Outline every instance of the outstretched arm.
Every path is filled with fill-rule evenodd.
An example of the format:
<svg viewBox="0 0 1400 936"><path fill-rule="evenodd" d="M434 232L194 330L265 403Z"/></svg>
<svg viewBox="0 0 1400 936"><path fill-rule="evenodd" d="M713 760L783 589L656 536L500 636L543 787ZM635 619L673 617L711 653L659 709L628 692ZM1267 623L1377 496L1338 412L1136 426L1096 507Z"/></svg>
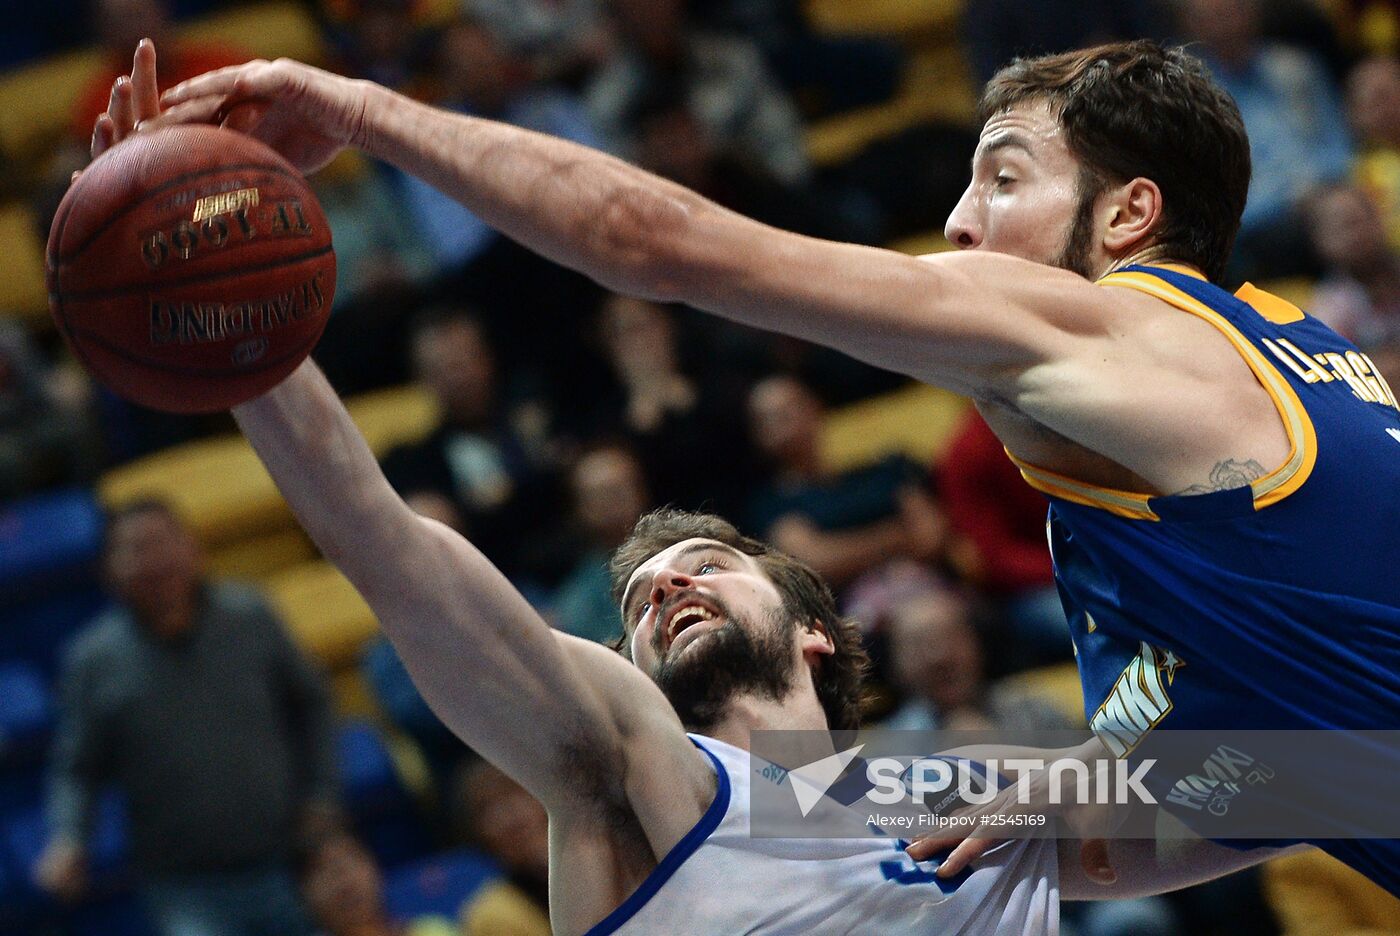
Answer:
<svg viewBox="0 0 1400 936"><path fill-rule="evenodd" d="M458 533L412 512L389 486L362 437L321 372L309 360L272 392L234 409L234 416L311 538L369 602L423 695L441 719L470 746L506 770L552 809L577 802L581 793L629 801L624 780L641 756L653 767L677 772L681 789L687 777L705 781L707 769L686 740L678 719L650 680L612 653L553 631L490 562Z"/></svg>
<svg viewBox="0 0 1400 936"><path fill-rule="evenodd" d="M220 70L177 86L165 95L169 121L208 120L242 112L235 124L267 140L307 169L327 159L339 145L357 147L433 184L513 239L620 292L684 302L741 322L832 346L872 363L957 389L976 389L1049 357L1062 356L1066 333L1102 327L1092 310L1106 300L1078 275L1003 256L942 256L927 262L876 248L827 242L777 230L733 213L679 186L597 151L504 124L437 110L366 82L352 81L284 59Z"/></svg>

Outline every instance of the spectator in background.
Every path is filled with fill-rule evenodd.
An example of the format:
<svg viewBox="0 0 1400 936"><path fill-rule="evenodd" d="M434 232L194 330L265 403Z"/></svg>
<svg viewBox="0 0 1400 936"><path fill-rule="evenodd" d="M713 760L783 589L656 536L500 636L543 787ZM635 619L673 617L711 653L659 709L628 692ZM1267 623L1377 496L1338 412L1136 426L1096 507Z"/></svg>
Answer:
<svg viewBox="0 0 1400 936"><path fill-rule="evenodd" d="M808 387L792 377L775 376L755 385L749 397L750 430L757 447L773 466L772 479L752 495L747 516L749 528L781 550L809 564L835 587L845 587L862 575L899 556L930 562L939 556L945 544L946 524L941 512L922 485L923 471L904 456L893 456L866 468L836 473L823 463L821 444L824 410Z"/></svg>
<svg viewBox="0 0 1400 936"><path fill-rule="evenodd" d="M970 63L979 86L986 83L998 70L1016 58L1063 52L1116 40L1143 38L1165 39L1170 32L1171 16L1161 0L993 0L968 0L963 11L962 32Z"/></svg>
<svg viewBox="0 0 1400 936"><path fill-rule="evenodd" d="M132 51L143 37L152 39L160 50L159 86L162 90L211 70L248 61L253 56L243 49L205 41L183 41L173 35L169 9L164 0L92 0L92 20L105 57L91 81L85 84L75 100L70 127L73 141L86 149L97 116L106 111L113 85L110 75L130 72Z"/></svg>
<svg viewBox="0 0 1400 936"><path fill-rule="evenodd" d="M987 685L985 677L983 635L978 632L974 600L961 589L935 585L902 596L888 611L886 624L894 681L904 697L904 702L881 727L908 730L974 730L1045 731L1076 727L1048 704L1022 693Z"/></svg>
<svg viewBox="0 0 1400 936"><path fill-rule="evenodd" d="M481 323L464 308L446 306L429 310L412 326L412 357L414 373L441 409L441 423L425 440L391 450L383 460L383 470L393 487L406 495L433 491L451 500L474 544L508 575L524 584L554 577L554 556L544 555L540 535L558 516L560 499L548 445L547 428L526 403L511 411L501 396L494 353Z"/></svg>
<svg viewBox="0 0 1400 936"><path fill-rule="evenodd" d="M807 115L814 117L884 102L897 92L905 57L896 41L876 36L838 36L818 34L811 30L802 0L723 0L695 6L694 13L697 25L747 37L761 49L770 68L786 90L802 104Z"/></svg>
<svg viewBox="0 0 1400 936"><path fill-rule="evenodd" d="M530 62L532 75L538 80L561 80L571 85L605 61L612 51L614 37L598 0L463 0L463 6L469 15L490 29L495 38L513 55L521 56Z"/></svg>
<svg viewBox="0 0 1400 936"><path fill-rule="evenodd" d="M383 876L374 856L355 838L346 832L327 837L306 855L299 875L302 895L317 928L317 936L459 936L460 932L453 921L435 915L405 921L391 916L386 906Z"/></svg>
<svg viewBox="0 0 1400 936"><path fill-rule="evenodd" d="M1055 583L1045 530L1048 507L1045 497L1025 483L1000 442L974 408L970 408L953 435L937 470L937 489L956 538L949 555L961 573L998 603L1011 637L998 662L1007 672L1069 659L1072 653L1069 629Z"/></svg>
<svg viewBox="0 0 1400 936"><path fill-rule="evenodd" d="M1315 291L1308 311L1366 351L1385 345L1400 345L1400 251L1393 250L1387 242L1379 209L1363 190L1352 185L1338 184L1323 187L1311 195L1307 204L1308 233L1327 271Z"/></svg>
<svg viewBox="0 0 1400 936"><path fill-rule="evenodd" d="M635 451L643 466L656 503L669 503L689 508L731 509L740 502L751 476L748 439L741 422L731 416L743 400L740 391L712 372L706 382L699 382L683 370L682 361L697 358L693 342L681 342L675 314L669 309L645 300L616 295L605 300L600 321L605 354L618 384L596 404L600 417L593 434L619 436Z"/></svg>
<svg viewBox="0 0 1400 936"><path fill-rule="evenodd" d="M14 499L54 485L87 483L94 479L101 462L101 447L93 419L80 392L61 393L54 375L47 371L23 329L15 323L0 321L0 500Z"/></svg>
<svg viewBox="0 0 1400 936"><path fill-rule="evenodd" d="M168 506L144 500L119 510L110 520L103 557L105 573L119 605L80 634L68 651L60 686L61 716L54 749L50 812L53 837L36 870L40 885L65 899L79 898L86 887L86 846L92 831L97 796L105 784L114 783L127 799L132 861L144 900L164 936L293 936L307 931L290 864L296 846L339 824L332 719L328 691L321 677L293 645L281 624L255 591L202 578L200 547Z"/></svg>
<svg viewBox="0 0 1400 936"><path fill-rule="evenodd" d="M1392 54L1371 57L1358 65L1349 78L1347 90L1348 112L1363 148L1356 162L1356 179L1376 201L1382 212L1389 242L1393 249L1400 251L1400 57Z"/></svg>
<svg viewBox="0 0 1400 936"><path fill-rule="evenodd" d="M543 805L507 775L488 762L478 761L462 766L450 790L451 807L455 815L455 830L458 840L481 849L499 863L505 875L504 883L483 886L462 909L460 919L463 936L550 936L548 892L549 820Z"/></svg>
<svg viewBox="0 0 1400 936"><path fill-rule="evenodd" d="M635 456L623 446L604 445L582 454L574 466L570 477L576 520L587 539L587 550L556 594L553 607L556 626L563 631L602 643L610 643L622 634L618 609L612 597L608 565L612 552L623 543L650 502L643 470Z"/></svg>
<svg viewBox="0 0 1400 936"><path fill-rule="evenodd" d="M1350 170L1352 150L1341 99L1325 68L1313 54L1262 38L1259 31L1260 0L1185 0L1182 7L1182 31L1200 43L1191 50L1206 62L1218 82L1237 102L1249 137L1253 177L1232 264L1238 279L1293 275L1309 272L1309 252L1299 208L1303 196L1318 183L1342 179Z"/></svg>
<svg viewBox="0 0 1400 936"><path fill-rule="evenodd" d="M445 29L437 41L432 60L438 105L455 112L499 120L596 148L604 145L581 102L561 87L535 84L528 60L507 51L482 24L462 18ZM463 206L416 176L400 175L412 217L434 256L439 270L458 270L477 257L500 236Z"/></svg>
<svg viewBox="0 0 1400 936"><path fill-rule="evenodd" d="M611 59L595 74L586 92L586 103L604 137L615 142L624 156L635 159L639 129L628 121L651 89L668 85L681 88L693 111L717 145L759 167L780 185L798 185L810 179L811 169L806 154L799 117L792 102L772 78L758 49L748 40L692 27L687 21L684 0L610 0L621 44Z"/></svg>
<svg viewBox="0 0 1400 936"><path fill-rule="evenodd" d="M640 166L692 189L723 206L769 224L817 237L874 244L884 240L884 219L877 203L850 187L839 188L810 179L785 184L769 175L763 165L747 157L735 147L738 141L716 139L695 110L693 102L680 86L662 83L640 98L626 120L635 138L634 157Z"/></svg>
<svg viewBox="0 0 1400 936"><path fill-rule="evenodd" d="M417 85L417 71L429 32L419 15L421 4L415 0L322 0L331 21L331 39L336 48L336 69L344 74L365 78L403 92L416 95L422 91Z"/></svg>

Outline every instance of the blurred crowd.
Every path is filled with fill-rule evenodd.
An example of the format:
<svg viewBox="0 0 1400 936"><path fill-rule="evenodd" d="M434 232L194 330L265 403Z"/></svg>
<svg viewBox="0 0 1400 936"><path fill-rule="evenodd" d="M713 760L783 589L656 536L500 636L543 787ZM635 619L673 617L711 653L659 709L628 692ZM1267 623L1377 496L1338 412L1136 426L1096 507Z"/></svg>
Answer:
<svg viewBox="0 0 1400 936"><path fill-rule="evenodd" d="M620 634L605 563L640 514L661 503L718 512L816 568L862 625L877 666L869 718L900 728L1075 727L1075 714L1026 696L1020 674L1073 664L1043 535L1045 508L971 409L960 412L934 460L893 452L854 467L833 465L824 443L833 415L904 391L907 382L826 350L730 325L692 311L613 294L506 241L448 196L389 168L346 155L311 180L333 226L338 260L337 307L315 357L343 396L415 382L433 399L440 421L426 437L386 453L383 471L414 509L462 532L505 572L556 628L608 644ZM111 513L99 549L110 604L63 647L50 678L59 711L43 780L43 845L27 868L40 908L0 913L0 931L208 934L548 933L545 815L521 788L467 751L429 712L388 643L371 640L359 664L383 720L367 743L395 765L420 762L426 774L407 804L346 796L346 736L324 677L255 588L206 576L198 541L169 504L143 499ZM815 2L789 0L322 0L304 7L321 29L325 65L462 113L490 117L607 150L768 223L826 238L943 248L940 231L964 184L977 129L970 115L907 118L838 158L812 158L811 133L891 107L908 86L924 36L821 28ZM975 89L1010 58L1140 35L1189 43L1241 106L1256 172L1228 283L1275 287L1360 345L1400 386L1400 3L1352 0L964 0L949 38L962 79ZM88 382L50 328L0 310L0 495L7 511L60 489L90 489L113 467L231 428L227 417L179 417L142 410ZM22 189L44 231L72 170L83 165L91 123L140 36L156 39L163 86L255 54L238 40L189 39L179 24L236 5L158 0L97 0L26 7L25 25L0 42L0 60L14 69L82 44L101 48L111 65L73 100L69 131ZM1176 898L1067 912L1067 930L1084 933L1277 933L1256 875ZM109 789L124 800L126 854L105 875L100 844ZM134 880L143 909L120 919L75 909L124 895ZM16 788L0 750L0 813Z"/></svg>

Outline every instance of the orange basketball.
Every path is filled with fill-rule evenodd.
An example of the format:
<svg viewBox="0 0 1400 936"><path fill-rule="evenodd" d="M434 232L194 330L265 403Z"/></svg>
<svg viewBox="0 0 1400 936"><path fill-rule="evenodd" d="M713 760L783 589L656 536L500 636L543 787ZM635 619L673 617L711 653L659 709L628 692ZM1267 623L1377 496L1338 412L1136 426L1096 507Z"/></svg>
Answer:
<svg viewBox="0 0 1400 936"><path fill-rule="evenodd" d="M335 262L330 229L321 208L301 175L274 151L246 135L210 126L182 126L130 137L95 160L66 194L55 216L46 252L51 313L76 354L97 378L127 399L159 410L189 413L219 411L256 397L283 379L312 351L327 321L334 292Z"/></svg>

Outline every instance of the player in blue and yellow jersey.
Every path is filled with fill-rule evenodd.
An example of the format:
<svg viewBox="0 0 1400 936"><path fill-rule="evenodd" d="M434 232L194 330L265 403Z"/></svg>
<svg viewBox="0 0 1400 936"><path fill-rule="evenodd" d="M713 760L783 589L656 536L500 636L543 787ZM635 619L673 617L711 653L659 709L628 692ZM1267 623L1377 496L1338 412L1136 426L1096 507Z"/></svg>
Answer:
<svg viewBox="0 0 1400 936"><path fill-rule="evenodd" d="M440 112L369 83L351 81L292 62L256 62L193 79L166 94L161 122L233 119L309 171L350 145L432 182L512 238L619 291L702 308L736 321L823 343L875 364L969 395L1033 482L1053 496L1057 572L1073 613L1089 711L1106 734L1135 727L1116 715L1113 689L1125 671L1162 680L1162 713L1141 727L1396 727L1400 720L1400 594L1390 569L1400 534L1400 416L1392 393L1366 357L1292 307L1249 286L1233 296L1219 286L1250 186L1249 146L1238 110L1191 55L1152 43L1132 42L1011 64L988 85L970 186L946 226L957 252L917 259L874 248L810 239L756 223L608 155L490 121ZM1400 889L1378 846L1334 851L1395 891ZM98 147L115 136L110 120L97 128Z"/></svg>

